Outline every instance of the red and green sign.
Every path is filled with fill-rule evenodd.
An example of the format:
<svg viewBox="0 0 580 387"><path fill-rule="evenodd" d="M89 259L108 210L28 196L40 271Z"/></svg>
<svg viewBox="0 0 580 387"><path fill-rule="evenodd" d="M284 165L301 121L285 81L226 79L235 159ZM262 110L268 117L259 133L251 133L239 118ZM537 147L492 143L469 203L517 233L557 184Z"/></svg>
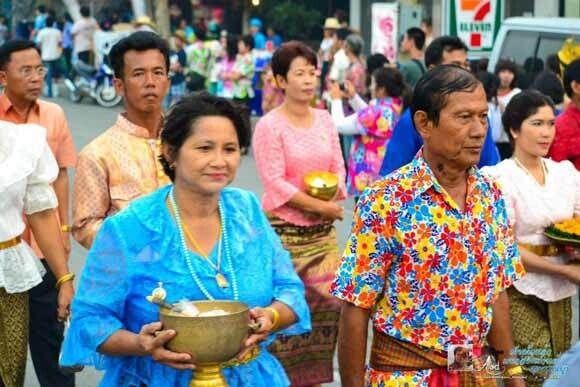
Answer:
<svg viewBox="0 0 580 387"><path fill-rule="evenodd" d="M450 13L449 28L450 34L461 38L468 46L471 51L491 51L498 31L501 24L502 4L502 0L450 0Z"/></svg>

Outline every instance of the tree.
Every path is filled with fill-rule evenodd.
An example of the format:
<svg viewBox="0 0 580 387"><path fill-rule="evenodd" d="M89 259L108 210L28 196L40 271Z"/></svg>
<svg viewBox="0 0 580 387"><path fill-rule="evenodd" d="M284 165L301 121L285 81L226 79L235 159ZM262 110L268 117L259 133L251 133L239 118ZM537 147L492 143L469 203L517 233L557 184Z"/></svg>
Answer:
<svg viewBox="0 0 580 387"><path fill-rule="evenodd" d="M19 22L25 20L34 21L35 9L35 0L12 0L12 31L16 31L16 28ZM32 20L28 19L32 16Z"/></svg>
<svg viewBox="0 0 580 387"><path fill-rule="evenodd" d="M267 12L266 17L269 25L282 34L286 40L293 39L305 41L309 39L311 34L312 30L320 25L321 15L318 11L312 9L308 9L305 5L287 2L275 6Z"/></svg>

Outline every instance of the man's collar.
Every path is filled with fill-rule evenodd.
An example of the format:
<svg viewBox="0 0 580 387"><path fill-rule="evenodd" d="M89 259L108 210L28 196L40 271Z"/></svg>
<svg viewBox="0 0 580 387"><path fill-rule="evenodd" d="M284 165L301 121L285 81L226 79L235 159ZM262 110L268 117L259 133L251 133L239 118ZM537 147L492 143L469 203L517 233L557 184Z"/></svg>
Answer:
<svg viewBox="0 0 580 387"><path fill-rule="evenodd" d="M404 173L404 177L409 179L413 184L413 192L416 197L420 196L430 188L432 188L440 194L447 196L448 194L438 181L431 168L425 159L423 153L423 148L421 148L410 164L410 168L406 169ZM479 173L477 167L472 167L468 170L467 179L468 186L472 176L475 177L476 182Z"/></svg>
<svg viewBox="0 0 580 387"><path fill-rule="evenodd" d="M0 110L4 115L7 114L10 109L13 108L13 104L5 92L1 94L0 95ZM34 102L34 104L33 109L37 112L38 112L39 106L38 100Z"/></svg>
<svg viewBox="0 0 580 387"><path fill-rule="evenodd" d="M120 113L118 116L117 121L115 125L116 128L124 132L134 136L146 139L151 139L150 133L148 129L133 123L126 118L126 113ZM160 117L160 123L159 121L160 129L159 134L161 130L162 121L162 117Z"/></svg>

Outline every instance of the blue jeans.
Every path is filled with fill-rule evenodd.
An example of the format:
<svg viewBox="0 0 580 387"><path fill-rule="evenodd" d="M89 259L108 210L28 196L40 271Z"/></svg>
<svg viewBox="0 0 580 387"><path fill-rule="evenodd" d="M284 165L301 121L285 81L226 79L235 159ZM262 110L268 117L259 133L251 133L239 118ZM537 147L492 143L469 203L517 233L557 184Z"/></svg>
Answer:
<svg viewBox="0 0 580 387"><path fill-rule="evenodd" d="M43 61L44 65L47 69L45 77L46 93L46 97L51 98L53 97L53 79L54 75L58 72L60 64L60 58L52 61Z"/></svg>

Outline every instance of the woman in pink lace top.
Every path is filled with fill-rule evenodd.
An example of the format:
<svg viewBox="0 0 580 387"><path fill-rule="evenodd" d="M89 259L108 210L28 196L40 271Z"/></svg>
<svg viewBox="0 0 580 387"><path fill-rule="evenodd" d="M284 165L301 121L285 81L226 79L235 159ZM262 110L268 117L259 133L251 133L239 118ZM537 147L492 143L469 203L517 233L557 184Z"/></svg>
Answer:
<svg viewBox="0 0 580 387"><path fill-rule="evenodd" d="M337 268L339 259L338 244L333 222L343 217L343 208L334 201L322 201L306 194L303 180L306 174L313 171L328 171L338 175L340 184L336 200L345 199L345 171L337 131L328 112L311 108L309 104L316 91L316 54L301 42L288 42L276 51L272 59L272 69L278 84L285 92L284 102L261 119L256 126L253 142L258 171L264 188L262 204L285 247L290 251L295 268L304 283L312 317L312 333L305 335L283 338L273 343L270 349L283 364L293 385L307 386L331 382L333 378L332 361L337 339L340 304L329 296L329 287Z"/></svg>

